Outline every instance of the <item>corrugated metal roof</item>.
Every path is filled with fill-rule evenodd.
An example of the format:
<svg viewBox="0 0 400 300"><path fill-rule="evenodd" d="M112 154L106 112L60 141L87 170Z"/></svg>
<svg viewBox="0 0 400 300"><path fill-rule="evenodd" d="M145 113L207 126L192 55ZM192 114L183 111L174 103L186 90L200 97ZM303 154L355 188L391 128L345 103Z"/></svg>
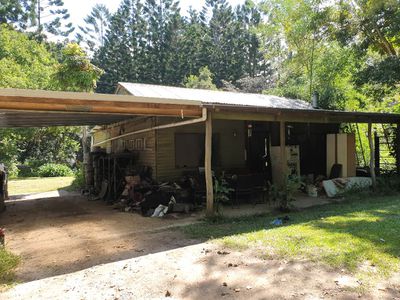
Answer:
<svg viewBox="0 0 400 300"><path fill-rule="evenodd" d="M154 85L134 83L128 83L122 82L118 84L129 93L135 96L149 98L157 98L192 101L194 105L200 103L204 105L223 105L242 106L266 108L289 109L304 109L308 110L313 109L310 103L300 100L281 97L270 95L228 92L199 89L195 89Z"/></svg>

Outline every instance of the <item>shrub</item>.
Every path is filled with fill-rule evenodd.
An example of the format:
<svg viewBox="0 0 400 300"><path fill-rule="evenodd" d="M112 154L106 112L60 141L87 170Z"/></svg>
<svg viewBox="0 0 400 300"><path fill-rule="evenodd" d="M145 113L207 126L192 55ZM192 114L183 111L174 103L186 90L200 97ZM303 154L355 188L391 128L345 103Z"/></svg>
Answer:
<svg viewBox="0 0 400 300"><path fill-rule="evenodd" d="M269 193L270 193L270 199L275 202L278 202L279 208L281 211L286 212L290 211L292 204L292 202L296 200L295 196L294 196L296 192L300 189L303 184L300 177L296 176L291 176L286 179L285 184L281 186L275 185L271 185Z"/></svg>
<svg viewBox="0 0 400 300"><path fill-rule="evenodd" d="M63 177L74 176L74 174L70 167L66 166L68 165L58 164L49 163L41 166L37 169L37 176L42 177Z"/></svg>
<svg viewBox="0 0 400 300"><path fill-rule="evenodd" d="M77 190L78 190L85 187L85 175L84 168L82 164L81 163L75 173L75 178L71 185L72 189Z"/></svg>

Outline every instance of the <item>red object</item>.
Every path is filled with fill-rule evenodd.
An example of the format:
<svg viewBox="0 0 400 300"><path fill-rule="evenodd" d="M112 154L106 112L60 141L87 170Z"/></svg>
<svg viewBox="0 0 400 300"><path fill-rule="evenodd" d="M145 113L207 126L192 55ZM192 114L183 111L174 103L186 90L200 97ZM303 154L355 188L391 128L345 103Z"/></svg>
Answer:
<svg viewBox="0 0 400 300"><path fill-rule="evenodd" d="M0 228L0 236L5 236L5 229L4 228Z"/></svg>

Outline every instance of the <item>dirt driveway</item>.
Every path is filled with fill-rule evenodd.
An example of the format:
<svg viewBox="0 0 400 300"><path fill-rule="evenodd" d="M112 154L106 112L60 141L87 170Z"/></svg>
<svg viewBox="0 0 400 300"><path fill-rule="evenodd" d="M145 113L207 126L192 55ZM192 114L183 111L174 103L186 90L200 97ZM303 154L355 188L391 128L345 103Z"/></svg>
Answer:
<svg viewBox="0 0 400 300"><path fill-rule="evenodd" d="M90 202L78 195L72 195L53 198L35 199L16 200L7 203L7 211L0 216L0 227L6 228L6 238L7 248L22 257L22 262L17 271L17 280L25 282L81 270L92 266L172 249L192 244L198 241L183 239L179 231L175 230L166 231L161 229L171 226L177 226L197 221L195 216L178 219L167 219L145 218L137 214L119 212L101 202Z"/></svg>
<svg viewBox="0 0 400 300"><path fill-rule="evenodd" d="M29 200L9 203L7 212L0 217L0 224L7 228L7 248L22 256L22 263L17 272L18 280L23 283L0 295L4 300L57 299L86 300L177 299L358 299L400 299L400 278L394 278L370 290L364 290L358 279L340 270L332 270L317 264L304 261L265 260L250 252L240 252L222 248L217 244L187 239L180 231L167 228L197 221L195 216L176 220L144 218L134 214L117 212L100 202L90 202L78 196L65 197Z"/></svg>

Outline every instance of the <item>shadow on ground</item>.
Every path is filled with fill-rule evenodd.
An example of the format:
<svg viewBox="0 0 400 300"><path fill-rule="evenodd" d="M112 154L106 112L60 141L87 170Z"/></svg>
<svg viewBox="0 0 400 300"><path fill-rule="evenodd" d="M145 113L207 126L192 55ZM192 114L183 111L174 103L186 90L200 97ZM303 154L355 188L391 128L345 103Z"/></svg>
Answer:
<svg viewBox="0 0 400 300"><path fill-rule="evenodd" d="M8 201L6 212L0 216L0 227L6 228L6 245L7 249L21 256L22 262L16 273L18 281L25 282L76 271L100 264L117 261L181 247L197 243L197 240L185 238L179 231L163 230L167 228L196 222L196 216L186 218L172 219L145 218L137 214L125 213L114 210L103 202L89 202L84 197L74 194L69 196L52 198L32 199L28 198Z"/></svg>

